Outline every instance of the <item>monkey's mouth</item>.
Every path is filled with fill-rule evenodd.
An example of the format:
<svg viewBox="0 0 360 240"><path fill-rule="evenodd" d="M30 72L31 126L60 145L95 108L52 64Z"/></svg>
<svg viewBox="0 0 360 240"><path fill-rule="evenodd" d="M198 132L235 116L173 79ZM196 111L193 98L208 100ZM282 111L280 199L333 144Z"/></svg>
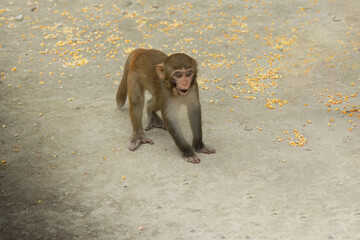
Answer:
<svg viewBox="0 0 360 240"><path fill-rule="evenodd" d="M190 89L177 89L177 91L178 91L180 95L184 96L188 94L189 90Z"/></svg>

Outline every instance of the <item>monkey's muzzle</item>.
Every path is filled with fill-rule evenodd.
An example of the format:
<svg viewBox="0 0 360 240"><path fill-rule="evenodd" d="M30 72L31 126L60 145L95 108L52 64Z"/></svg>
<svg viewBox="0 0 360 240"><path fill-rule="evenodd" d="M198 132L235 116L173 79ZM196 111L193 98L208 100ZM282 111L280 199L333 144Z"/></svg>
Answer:
<svg viewBox="0 0 360 240"><path fill-rule="evenodd" d="M180 95L185 96L189 93L189 89L176 89Z"/></svg>

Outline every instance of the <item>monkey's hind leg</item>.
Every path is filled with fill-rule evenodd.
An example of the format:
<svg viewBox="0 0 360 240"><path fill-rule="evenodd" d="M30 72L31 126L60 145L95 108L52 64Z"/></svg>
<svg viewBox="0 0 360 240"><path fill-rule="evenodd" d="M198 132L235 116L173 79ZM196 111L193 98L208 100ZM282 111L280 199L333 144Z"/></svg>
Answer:
<svg viewBox="0 0 360 240"><path fill-rule="evenodd" d="M158 114L155 112L160 110L160 108L157 104L153 96L152 98L148 100L147 104L147 108L148 124L146 128L145 127L145 131L148 131L154 128L162 128L165 130L167 130L163 121L158 115Z"/></svg>
<svg viewBox="0 0 360 240"><path fill-rule="evenodd" d="M142 114L144 106L144 88L140 84L137 78L133 75L133 76L129 77L128 81L129 99L129 111L132 125L133 129L133 133L131 141L129 148L130 151L134 151L138 148L141 143L144 144L146 143L153 144L153 142L150 138L146 138L143 130L142 123Z"/></svg>

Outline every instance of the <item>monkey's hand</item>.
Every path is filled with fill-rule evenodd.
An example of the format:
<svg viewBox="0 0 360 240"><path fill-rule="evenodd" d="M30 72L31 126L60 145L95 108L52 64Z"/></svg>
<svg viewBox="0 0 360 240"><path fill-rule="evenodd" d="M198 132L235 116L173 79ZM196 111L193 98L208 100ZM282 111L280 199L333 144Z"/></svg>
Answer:
<svg viewBox="0 0 360 240"><path fill-rule="evenodd" d="M216 152L216 150L212 148L205 146L204 147L199 149L195 149L196 152L200 153L211 154L215 154Z"/></svg>
<svg viewBox="0 0 360 240"><path fill-rule="evenodd" d="M129 149L130 151L134 151L138 148L141 143L143 144L147 143L152 144L154 144L152 140L148 138L142 137L138 137L140 138L134 139L132 140L130 144Z"/></svg>
<svg viewBox="0 0 360 240"><path fill-rule="evenodd" d="M200 162L199 156L198 158L195 154L194 156L186 157L187 162L189 162L195 164L199 164Z"/></svg>

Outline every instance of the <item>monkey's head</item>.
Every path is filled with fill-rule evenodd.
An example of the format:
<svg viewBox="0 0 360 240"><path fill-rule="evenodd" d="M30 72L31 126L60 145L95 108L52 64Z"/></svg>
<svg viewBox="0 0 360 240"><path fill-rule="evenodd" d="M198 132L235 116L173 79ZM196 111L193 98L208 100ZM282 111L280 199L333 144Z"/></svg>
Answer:
<svg viewBox="0 0 360 240"><path fill-rule="evenodd" d="M178 53L171 55L165 59L164 63L158 64L156 67L157 73L160 79L164 81L165 86L175 89L178 94L182 96L186 96L189 92L191 86L196 82L197 74L197 64L195 60L187 55L182 53Z"/></svg>

